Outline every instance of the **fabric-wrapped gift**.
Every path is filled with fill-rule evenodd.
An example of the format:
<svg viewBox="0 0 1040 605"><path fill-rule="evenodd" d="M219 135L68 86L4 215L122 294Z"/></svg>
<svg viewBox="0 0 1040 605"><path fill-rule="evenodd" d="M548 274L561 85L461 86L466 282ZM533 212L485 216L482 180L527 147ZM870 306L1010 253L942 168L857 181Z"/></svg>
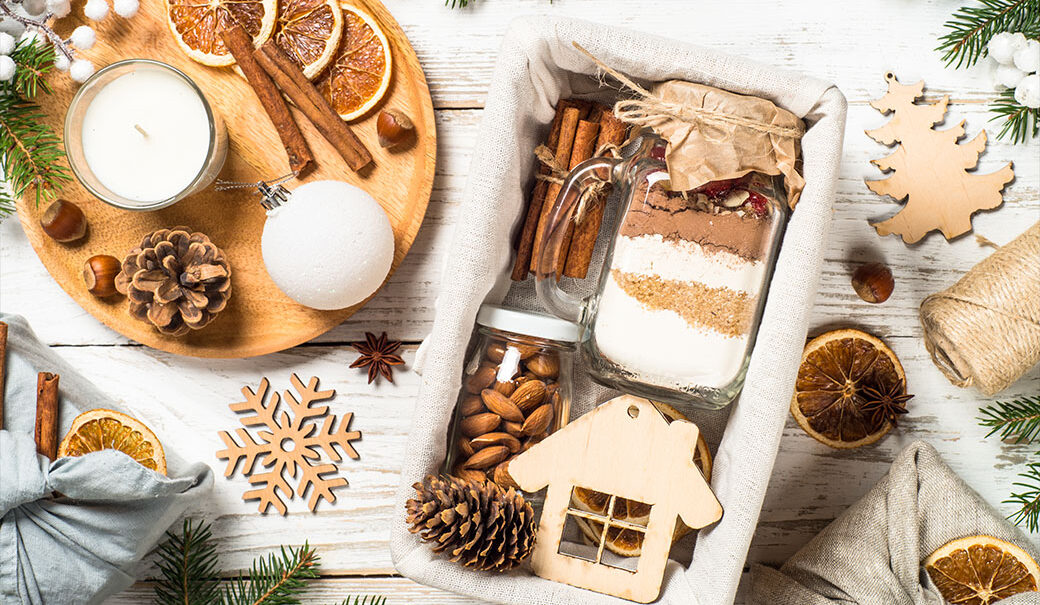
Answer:
<svg viewBox="0 0 1040 605"><path fill-rule="evenodd" d="M1040 559L1040 553L1023 533L1008 522L952 471L932 446L916 441L903 450L895 459L889 472L861 499L823 530L778 570L759 565L753 567L750 603L781 605L941 605L945 602L921 564L932 553L950 541L973 535L987 535L1017 545L1035 559ZM1040 604L1040 592L1022 593L1000 601L1001 605Z"/></svg>
<svg viewBox="0 0 1040 605"><path fill-rule="evenodd" d="M770 100L804 120L808 127L801 142L805 188L787 226L742 396L724 412L686 411L716 453L711 485L725 512L720 522L696 534L696 547L688 554L694 536L672 550L659 603L712 605L733 602L770 476L789 407L825 245L842 146L846 108L844 96L830 83L674 40L575 19L532 17L517 19L507 32L492 79L448 263L443 278L433 330L421 349L418 364L423 378L392 522L391 549L397 570L418 582L496 602L538 605L629 602L535 577L525 567L505 574L471 571L434 555L406 526L405 502L415 494L412 484L439 470L445 456L448 426L460 387L465 354L479 306L484 302L528 309L537 308L530 280L511 289L512 236L523 219L526 197L534 176L533 149L544 140L558 100L589 95L605 102L610 89L599 85L597 65L572 45L575 41L601 61L644 85L676 79L699 83ZM618 393L586 381L581 370L576 370L572 420Z"/></svg>
<svg viewBox="0 0 1040 605"><path fill-rule="evenodd" d="M108 450L52 461L37 454L33 436L35 421L37 372L44 371L60 374L60 433L64 435L79 412L97 408L127 411L96 388L36 338L26 321L18 316L0 314L0 320L9 325L4 413L4 430L0 430L0 602L27 605L73 605L98 603L133 584L132 568L156 545L166 530L193 501L206 494L214 482L209 467L200 463L188 464L167 448L168 477L148 469L121 452Z"/></svg>

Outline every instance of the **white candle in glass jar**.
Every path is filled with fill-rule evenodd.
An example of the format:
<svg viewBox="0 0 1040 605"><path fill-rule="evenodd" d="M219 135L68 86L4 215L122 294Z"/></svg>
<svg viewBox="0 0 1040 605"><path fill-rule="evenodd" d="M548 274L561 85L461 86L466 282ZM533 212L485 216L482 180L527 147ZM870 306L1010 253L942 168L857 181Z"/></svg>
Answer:
<svg viewBox="0 0 1040 605"><path fill-rule="evenodd" d="M209 115L200 93L176 74L162 69L141 68L120 76L105 85L89 103L82 119L82 151L84 160L100 183L114 193L128 200L147 203L168 199L184 191L199 175L209 155L213 133Z"/></svg>

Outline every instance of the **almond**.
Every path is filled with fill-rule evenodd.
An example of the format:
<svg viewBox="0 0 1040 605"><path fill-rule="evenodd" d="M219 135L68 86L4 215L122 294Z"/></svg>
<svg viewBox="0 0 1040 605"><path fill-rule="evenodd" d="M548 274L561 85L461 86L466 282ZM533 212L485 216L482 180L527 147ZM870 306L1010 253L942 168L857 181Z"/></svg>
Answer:
<svg viewBox="0 0 1040 605"><path fill-rule="evenodd" d="M474 437L491 432L498 427L501 422L501 418L496 414L492 413L482 413L464 417L460 420L460 429L465 436L470 437Z"/></svg>
<svg viewBox="0 0 1040 605"><path fill-rule="evenodd" d="M501 342L496 341L489 344L485 352L485 354L488 359L496 364L501 362L506 352L506 345Z"/></svg>
<svg viewBox="0 0 1040 605"><path fill-rule="evenodd" d="M536 346L532 345L519 344L515 344L511 346L519 351L521 360L526 360L532 357L540 352L540 348Z"/></svg>
<svg viewBox="0 0 1040 605"><path fill-rule="evenodd" d="M527 361L527 369L542 378L554 378L558 376L559 372L559 358L554 354L549 354L543 353Z"/></svg>
<svg viewBox="0 0 1040 605"><path fill-rule="evenodd" d="M537 408L527 417L522 426L521 431L524 435L529 436L543 435L548 429L552 421L554 414L553 407L548 403Z"/></svg>
<svg viewBox="0 0 1040 605"><path fill-rule="evenodd" d="M485 406L492 412L500 416L507 421L520 422L524 422L524 415L520 408L507 397L500 392L490 389L486 389L481 392L481 398Z"/></svg>
<svg viewBox="0 0 1040 605"><path fill-rule="evenodd" d="M486 410L481 399L478 395L466 395L459 406L459 413L463 416L469 416L480 413L486 412Z"/></svg>
<svg viewBox="0 0 1040 605"><path fill-rule="evenodd" d="M519 489L519 486L511 476L508 471L509 459L496 466L491 474L493 481L501 487L508 489Z"/></svg>
<svg viewBox="0 0 1040 605"><path fill-rule="evenodd" d="M524 436L522 430L522 423L518 422L513 422L507 421L503 422L501 426L504 431L513 436L519 439Z"/></svg>
<svg viewBox="0 0 1040 605"><path fill-rule="evenodd" d="M457 446L459 451L466 457L472 456L475 452L475 450L468 439L460 436L457 441Z"/></svg>
<svg viewBox="0 0 1040 605"><path fill-rule="evenodd" d="M472 374L465 379L465 387L467 391L473 394L479 394L482 390L487 388L494 382L496 374L495 367L488 365L482 365Z"/></svg>
<svg viewBox="0 0 1040 605"><path fill-rule="evenodd" d="M478 482L484 482L487 478L486 473L478 470L459 468L453 471L453 475L462 479Z"/></svg>
<svg viewBox="0 0 1040 605"><path fill-rule="evenodd" d="M529 380L518 386L509 399L526 415L543 403L547 392L546 384L539 380Z"/></svg>
<svg viewBox="0 0 1040 605"><path fill-rule="evenodd" d="M510 453L516 453L521 447L520 441L514 436L504 432L492 432L473 438L468 444L471 450L470 455L475 451L489 446L500 445L506 446L510 451Z"/></svg>
<svg viewBox="0 0 1040 605"><path fill-rule="evenodd" d="M507 397L510 397L515 390L517 386L515 382L496 382L493 389Z"/></svg>
<svg viewBox="0 0 1040 605"><path fill-rule="evenodd" d="M543 437L540 436L536 437L532 437L525 439L521 447L520 453L525 452L542 441Z"/></svg>
<svg viewBox="0 0 1040 605"><path fill-rule="evenodd" d="M505 446L491 446L478 451L463 463L463 468L472 468L485 469L496 465L505 460L509 454L509 449Z"/></svg>

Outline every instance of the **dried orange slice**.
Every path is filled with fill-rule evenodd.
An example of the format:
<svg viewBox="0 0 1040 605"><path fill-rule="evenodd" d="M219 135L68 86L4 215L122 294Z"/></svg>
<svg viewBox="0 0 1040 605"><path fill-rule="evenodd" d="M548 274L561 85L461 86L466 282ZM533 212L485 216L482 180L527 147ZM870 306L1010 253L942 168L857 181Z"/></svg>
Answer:
<svg viewBox="0 0 1040 605"><path fill-rule="evenodd" d="M166 474L166 461L162 446L155 434L141 422L125 414L107 409L95 409L83 413L76 417L69 431L59 445L58 457L77 456L106 449L113 449L123 452L147 468Z"/></svg>
<svg viewBox="0 0 1040 605"><path fill-rule="evenodd" d="M391 76L392 58L389 42L378 24L371 15L348 3L340 3L345 21L340 49L328 70L317 80L316 85L337 113L345 120L354 120L364 115L380 101L388 88Z"/></svg>
<svg viewBox="0 0 1040 605"><path fill-rule="evenodd" d="M641 553L643 535L640 531L612 526L607 531L605 547L613 553L628 557L638 557ZM646 527L649 521L650 505L617 497L612 518ZM572 493L571 506L578 509L599 514L605 514L609 501L609 495L576 486ZM712 456L703 435L699 435L693 462L700 469L706 480L710 482L712 467ZM598 545L602 530L602 524L580 518L575 518L582 532L590 543ZM664 403L654 402L656 407L671 420L688 420L688 418L676 409ZM692 530L677 519L673 543L680 539Z"/></svg>
<svg viewBox="0 0 1040 605"><path fill-rule="evenodd" d="M169 28L182 51L195 61L210 66L227 66L236 62L222 41L220 31L235 22L239 23L252 38L255 46L267 41L273 35L277 14L277 0L167 0L167 21Z"/></svg>
<svg viewBox="0 0 1040 605"><path fill-rule="evenodd" d="M979 535L962 538L949 542L931 554L924 562L925 568L941 595L947 602L957 605L987 605L1020 593L1037 591L1040 580L1040 567L1026 552L1014 544L989 536Z"/></svg>
<svg viewBox="0 0 1040 605"><path fill-rule="evenodd" d="M842 329L821 334L806 345L797 377L795 392L791 402L791 412L800 426L815 439L834 448L849 449L876 442L895 426L897 416L906 412L905 403L912 396L907 394L904 370L894 352L876 337L858 330Z"/></svg>
<svg viewBox="0 0 1040 605"><path fill-rule="evenodd" d="M339 48L343 32L343 15L337 0L280 0L278 8L278 15L276 32L274 38L279 47L300 66L307 79L314 79L330 63Z"/></svg>

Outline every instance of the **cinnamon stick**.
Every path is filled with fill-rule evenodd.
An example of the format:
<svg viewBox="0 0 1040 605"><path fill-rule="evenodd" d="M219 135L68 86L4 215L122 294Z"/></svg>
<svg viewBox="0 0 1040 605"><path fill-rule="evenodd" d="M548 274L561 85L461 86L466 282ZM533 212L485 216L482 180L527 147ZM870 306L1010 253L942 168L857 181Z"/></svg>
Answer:
<svg viewBox="0 0 1040 605"><path fill-rule="evenodd" d="M604 213L606 199L608 194L606 190L597 197L588 201L586 213L581 223L576 225L563 274L568 277L583 279L587 276ZM627 137L628 125L617 118L609 110L602 113L599 133L596 145L596 151L602 153L605 147L621 145Z"/></svg>
<svg viewBox="0 0 1040 605"><path fill-rule="evenodd" d="M277 131L287 155L290 171L301 174L314 160L312 153L304 138L283 97L267 74L253 56L253 40L237 22L221 31L221 37L243 73Z"/></svg>
<svg viewBox="0 0 1040 605"><path fill-rule="evenodd" d="M595 154L597 139L601 124L591 121L581 120L578 125L568 167L569 170L573 170L579 164L591 158ZM572 219L568 224L559 252L556 263L557 270L563 275L571 244L575 230L575 224Z"/></svg>
<svg viewBox="0 0 1040 605"><path fill-rule="evenodd" d="M535 236L549 184L546 180L536 179L525 214L525 219L517 238L515 247L517 252L511 278L515 281L523 281L531 270ZM588 114L592 105L586 101L577 99L563 99L558 102L546 145L549 149L554 150L559 140L565 110L569 108L578 108L580 119ZM538 174L543 175L551 174L548 166L539 163Z"/></svg>
<svg viewBox="0 0 1040 605"><path fill-rule="evenodd" d="M8 326L5 322L0 322L0 430L3 430L4 420L4 404L5 382L5 375L6 355L8 332Z"/></svg>
<svg viewBox="0 0 1040 605"><path fill-rule="evenodd" d="M58 441L58 408L59 376L48 372L40 372L38 375L36 421L35 426L35 440L38 453L53 460L57 457Z"/></svg>
<svg viewBox="0 0 1040 605"><path fill-rule="evenodd" d="M328 102L305 76L297 65L272 41L268 41L252 53L256 60L278 86L315 126L319 131L337 150L352 170L358 171L371 163L372 157L367 149L356 136L349 127L331 107Z"/></svg>
<svg viewBox="0 0 1040 605"><path fill-rule="evenodd" d="M561 123L561 129L558 141L553 153L557 166L569 166L570 157L580 117L580 111L576 108L566 108ZM561 185L554 183L550 183L547 189L540 213L532 248L531 271L537 271L537 265L540 259L540 252L548 235L547 231L550 214L554 206L555 200L561 189Z"/></svg>

